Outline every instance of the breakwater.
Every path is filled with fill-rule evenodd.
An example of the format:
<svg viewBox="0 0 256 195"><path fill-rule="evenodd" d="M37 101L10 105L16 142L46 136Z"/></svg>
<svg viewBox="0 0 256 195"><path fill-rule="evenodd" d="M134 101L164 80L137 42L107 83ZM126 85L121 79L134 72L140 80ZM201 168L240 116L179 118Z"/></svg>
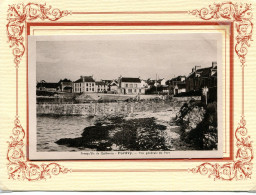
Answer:
<svg viewBox="0 0 256 195"><path fill-rule="evenodd" d="M89 116L102 115L120 114L125 115L138 112L158 112L168 110L177 110L182 106L184 102L167 102L162 101L158 102L122 102L100 103L94 103L72 104L53 104L45 103L37 104L36 108L37 110L37 114L42 115L85 115Z"/></svg>

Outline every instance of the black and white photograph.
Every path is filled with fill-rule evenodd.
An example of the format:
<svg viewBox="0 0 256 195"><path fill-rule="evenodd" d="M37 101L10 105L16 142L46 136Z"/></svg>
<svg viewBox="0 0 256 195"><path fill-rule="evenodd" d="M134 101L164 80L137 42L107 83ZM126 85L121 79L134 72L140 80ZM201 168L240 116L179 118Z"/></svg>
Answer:
<svg viewBox="0 0 256 195"><path fill-rule="evenodd" d="M119 34L92 35L30 36L28 42L29 100L29 158L33 160L42 159L129 159L182 158L197 158L222 157L222 113L221 109L222 99L221 81L222 51L222 35L218 33L187 33L182 34Z"/></svg>

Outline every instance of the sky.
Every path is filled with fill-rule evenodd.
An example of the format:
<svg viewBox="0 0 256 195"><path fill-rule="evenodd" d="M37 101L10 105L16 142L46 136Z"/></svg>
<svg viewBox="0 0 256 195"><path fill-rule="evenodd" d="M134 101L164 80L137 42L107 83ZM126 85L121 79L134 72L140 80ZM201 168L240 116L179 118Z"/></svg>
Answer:
<svg viewBox="0 0 256 195"><path fill-rule="evenodd" d="M203 39L189 40L191 39L176 40L171 34L169 40L167 35L164 40L157 36L150 39L141 39L129 37L130 38L99 39L75 41L36 41L36 71L37 81L45 80L47 82L57 82L61 79L67 78L73 81L79 79L81 75L86 76L93 75L96 80L105 79L117 79L120 75L124 77L139 77L143 79L151 78L155 80L156 76L160 79L170 79L176 76L183 75L187 76L195 65L203 67L210 67L213 61L217 61L217 41L213 39Z"/></svg>

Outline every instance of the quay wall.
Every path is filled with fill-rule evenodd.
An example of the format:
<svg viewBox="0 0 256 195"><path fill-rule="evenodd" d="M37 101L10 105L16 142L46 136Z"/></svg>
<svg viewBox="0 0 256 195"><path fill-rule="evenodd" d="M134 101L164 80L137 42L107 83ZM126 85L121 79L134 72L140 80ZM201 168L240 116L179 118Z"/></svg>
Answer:
<svg viewBox="0 0 256 195"><path fill-rule="evenodd" d="M42 115L85 115L89 116L102 115L117 115L115 114L126 115L131 113L142 112L148 112L146 111L154 112L158 112L172 109L170 110L178 111L184 102L167 102L169 103L164 102L122 102L100 103L93 103L71 104L59 104L41 103L36 105L37 114Z"/></svg>
<svg viewBox="0 0 256 195"><path fill-rule="evenodd" d="M188 96L186 97L173 97L173 101L178 101L181 102L179 101L183 102L187 102L191 100L201 100L201 96Z"/></svg>

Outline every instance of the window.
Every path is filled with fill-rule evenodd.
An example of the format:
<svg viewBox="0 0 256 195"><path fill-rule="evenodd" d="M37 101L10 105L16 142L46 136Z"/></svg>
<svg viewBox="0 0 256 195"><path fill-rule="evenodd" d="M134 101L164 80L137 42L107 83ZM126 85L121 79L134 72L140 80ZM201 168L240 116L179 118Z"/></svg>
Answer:
<svg viewBox="0 0 256 195"><path fill-rule="evenodd" d="M88 83L86 83L86 86L88 86Z"/></svg>
<svg viewBox="0 0 256 195"><path fill-rule="evenodd" d="M124 86L128 87L128 84L127 84Z"/></svg>
<svg viewBox="0 0 256 195"><path fill-rule="evenodd" d="M128 93L132 93L132 89L128 89Z"/></svg>
<svg viewBox="0 0 256 195"><path fill-rule="evenodd" d="M134 84L129 84L129 88L130 86L132 89L133 85Z"/></svg>
<svg viewBox="0 0 256 195"><path fill-rule="evenodd" d="M92 91L94 91L94 88L92 88Z"/></svg>
<svg viewBox="0 0 256 195"><path fill-rule="evenodd" d="M136 89L134 89L134 92L136 92Z"/></svg>
<svg viewBox="0 0 256 195"><path fill-rule="evenodd" d="M134 84L134 87L137 87L137 84Z"/></svg>
<svg viewBox="0 0 256 195"><path fill-rule="evenodd" d="M86 88L86 91L88 91L88 88Z"/></svg>

